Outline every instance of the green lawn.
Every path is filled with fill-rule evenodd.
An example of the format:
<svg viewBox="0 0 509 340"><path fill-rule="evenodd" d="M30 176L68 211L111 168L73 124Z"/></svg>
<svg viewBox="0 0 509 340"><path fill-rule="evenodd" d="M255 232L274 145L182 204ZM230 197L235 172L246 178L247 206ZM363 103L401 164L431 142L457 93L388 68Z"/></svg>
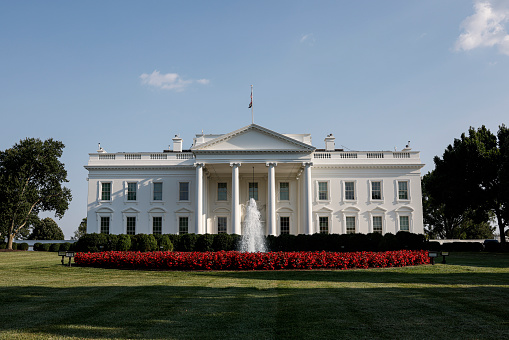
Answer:
<svg viewBox="0 0 509 340"><path fill-rule="evenodd" d="M0 339L7 339L84 339L319 339L363 338L367 339L509 339L509 254L452 253L446 266L441 264L402 268L336 271L222 272L168 272L111 270L60 266L60 258L55 253L33 252L0 252Z"/></svg>

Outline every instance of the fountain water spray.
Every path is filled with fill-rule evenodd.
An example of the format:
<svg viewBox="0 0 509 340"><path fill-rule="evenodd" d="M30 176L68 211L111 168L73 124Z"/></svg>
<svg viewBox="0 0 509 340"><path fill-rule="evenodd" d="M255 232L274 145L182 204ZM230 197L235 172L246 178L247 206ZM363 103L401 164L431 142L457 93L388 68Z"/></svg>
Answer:
<svg viewBox="0 0 509 340"><path fill-rule="evenodd" d="M246 215L244 221L244 229L242 233L242 237L240 250L243 252L267 252L265 241L264 233L260 219L260 212L258 211L256 201L252 198L251 198L246 209Z"/></svg>

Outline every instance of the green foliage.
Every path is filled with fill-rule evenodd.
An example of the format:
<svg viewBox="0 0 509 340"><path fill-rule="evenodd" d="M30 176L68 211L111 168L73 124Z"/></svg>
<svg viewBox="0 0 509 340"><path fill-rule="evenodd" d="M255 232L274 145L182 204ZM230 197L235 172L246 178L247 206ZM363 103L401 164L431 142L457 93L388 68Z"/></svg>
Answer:
<svg viewBox="0 0 509 340"><path fill-rule="evenodd" d="M164 235L158 234L153 236L156 238L157 244L157 250L168 251L173 251L173 245L170 239L169 235L165 234Z"/></svg>
<svg viewBox="0 0 509 340"><path fill-rule="evenodd" d="M17 243L13 243L12 246L12 250L17 250L18 243L17 245Z"/></svg>
<svg viewBox="0 0 509 340"><path fill-rule="evenodd" d="M184 235L180 235L179 244L179 250L182 251L187 252L194 251L197 239L198 238L196 234L182 234Z"/></svg>
<svg viewBox="0 0 509 340"><path fill-rule="evenodd" d="M71 243L67 242L63 243L61 243L59 249L59 251L67 251L71 249Z"/></svg>
<svg viewBox="0 0 509 340"><path fill-rule="evenodd" d="M39 242L35 242L37 243L34 243L33 248L34 251L41 251L43 250L42 247L43 244Z"/></svg>
<svg viewBox="0 0 509 340"><path fill-rule="evenodd" d="M232 239L230 235L228 234L215 234L213 240L212 247L214 251L229 250L233 250Z"/></svg>
<svg viewBox="0 0 509 340"><path fill-rule="evenodd" d="M208 234L204 234L202 235L198 235L198 236L195 247L196 251L206 252L211 251L213 251L213 246L214 235Z"/></svg>
<svg viewBox="0 0 509 340"><path fill-rule="evenodd" d="M107 234L90 233L92 234L87 234L80 238L76 243L75 249L78 251L87 252L96 252L106 250L108 245L107 238Z"/></svg>
<svg viewBox="0 0 509 340"><path fill-rule="evenodd" d="M34 224L33 230L28 239L33 240L64 240L64 235L61 229L55 221L48 217L46 219L36 221Z"/></svg>
<svg viewBox="0 0 509 340"><path fill-rule="evenodd" d="M503 235L509 219L509 130L502 124L496 136L484 126L477 129L469 128L468 135L464 133L450 145L445 150L442 157L434 157L435 170L423 177L423 198L424 220L429 235L450 238L467 237L471 235L486 236L489 231L486 224L490 218L490 214L495 216L501 236ZM484 230L480 232L472 232L471 227L480 227ZM501 241L506 242L502 236Z"/></svg>
<svg viewBox="0 0 509 340"><path fill-rule="evenodd" d="M8 244L4 242L0 242L0 249L6 249L7 245Z"/></svg>
<svg viewBox="0 0 509 340"><path fill-rule="evenodd" d="M132 245L133 250L135 250L143 252L149 251L153 251L157 250L157 242L153 234L137 234L131 237L131 239L133 244Z"/></svg>
<svg viewBox="0 0 509 340"><path fill-rule="evenodd" d="M25 251L29 249L29 247L28 243L18 243L17 248L19 250L25 250Z"/></svg>
<svg viewBox="0 0 509 340"><path fill-rule="evenodd" d="M118 235L115 250L122 251L126 251L130 249L132 244L130 235L122 234L120 235Z"/></svg>
<svg viewBox="0 0 509 340"><path fill-rule="evenodd" d="M50 251L51 243L42 243L40 249L42 251Z"/></svg>
<svg viewBox="0 0 509 340"><path fill-rule="evenodd" d="M60 249L60 243L51 243L50 246L49 251L54 252L58 252Z"/></svg>
<svg viewBox="0 0 509 340"><path fill-rule="evenodd" d="M79 225L77 230L74 232L74 236L73 239L78 240L84 235L86 234L87 224L87 217L83 218Z"/></svg>

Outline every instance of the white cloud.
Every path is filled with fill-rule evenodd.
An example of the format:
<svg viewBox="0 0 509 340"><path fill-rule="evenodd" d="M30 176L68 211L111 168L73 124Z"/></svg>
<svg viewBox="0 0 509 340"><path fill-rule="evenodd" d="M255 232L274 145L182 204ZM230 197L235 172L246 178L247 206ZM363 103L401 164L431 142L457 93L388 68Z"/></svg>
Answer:
<svg viewBox="0 0 509 340"><path fill-rule="evenodd" d="M499 51L504 54L509 55L509 35L506 30L505 25L509 20L509 3L507 0L501 1L495 1L477 0L474 4L475 13L464 20L461 25L464 32L458 38L455 45L455 49L466 51L482 47L498 47Z"/></svg>
<svg viewBox="0 0 509 340"><path fill-rule="evenodd" d="M156 70L151 73L152 74L143 73L140 77L142 84L151 86L166 90L182 91L188 86L195 82L201 84L205 85L211 82L207 79L191 80L185 80L180 77L177 73L172 73L162 74Z"/></svg>
<svg viewBox="0 0 509 340"><path fill-rule="evenodd" d="M307 43L311 45L313 45L315 41L315 39L313 33L309 33L302 36L300 40L301 43Z"/></svg>

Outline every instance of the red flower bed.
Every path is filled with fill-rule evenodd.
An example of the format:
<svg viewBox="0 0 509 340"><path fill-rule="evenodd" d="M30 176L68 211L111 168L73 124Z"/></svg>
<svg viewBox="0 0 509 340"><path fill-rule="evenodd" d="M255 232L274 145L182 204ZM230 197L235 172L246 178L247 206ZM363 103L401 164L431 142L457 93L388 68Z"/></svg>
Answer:
<svg viewBox="0 0 509 340"><path fill-rule="evenodd" d="M75 263L82 266L109 268L139 269L178 270L271 270L294 269L341 269L398 267L431 263L427 251L404 251L338 253L332 252L279 252L257 253L244 253L236 251L204 252L133 252L111 251L95 253L77 253L75 257Z"/></svg>

